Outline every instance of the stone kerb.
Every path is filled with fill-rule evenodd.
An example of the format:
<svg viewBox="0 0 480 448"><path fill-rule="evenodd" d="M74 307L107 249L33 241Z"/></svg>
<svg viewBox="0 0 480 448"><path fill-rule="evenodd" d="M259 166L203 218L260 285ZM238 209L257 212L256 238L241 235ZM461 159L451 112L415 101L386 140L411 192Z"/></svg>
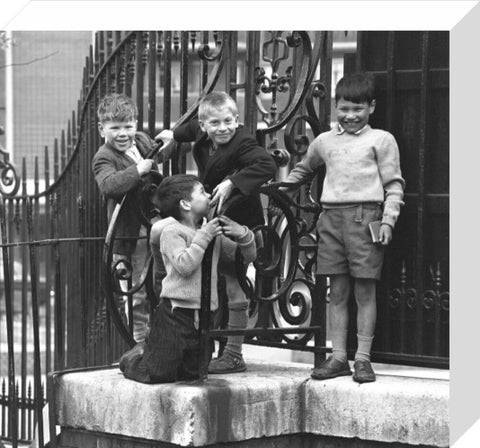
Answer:
<svg viewBox="0 0 480 448"><path fill-rule="evenodd" d="M57 423L66 429L81 429L94 432L169 443L179 446L198 446L255 439L306 434L389 443L438 447L448 447L448 381L378 375L377 383L357 385L349 376L326 381L310 380L310 366L296 363L271 363L249 362L248 372L226 375L211 375L204 385L189 383L145 385L124 379L118 368L95 371L68 373L56 379Z"/></svg>
<svg viewBox="0 0 480 448"><path fill-rule="evenodd" d="M211 375L203 385L188 383L145 385L124 379L118 368L86 372L70 373L57 378L56 385L57 421L60 426L172 443L182 446L201 446L220 442L239 441L255 438L302 433L302 388L309 375L310 367L297 365L293 372L291 364L249 364L248 372L232 375Z"/></svg>
<svg viewBox="0 0 480 448"><path fill-rule="evenodd" d="M381 375L377 375L377 382L360 385L347 378L324 381L310 381L306 383L304 395L305 399L304 432L308 433L350 438L355 437L365 440L372 440L384 442L443 447L449 447L449 423L448 410L449 382L445 380L438 380Z"/></svg>

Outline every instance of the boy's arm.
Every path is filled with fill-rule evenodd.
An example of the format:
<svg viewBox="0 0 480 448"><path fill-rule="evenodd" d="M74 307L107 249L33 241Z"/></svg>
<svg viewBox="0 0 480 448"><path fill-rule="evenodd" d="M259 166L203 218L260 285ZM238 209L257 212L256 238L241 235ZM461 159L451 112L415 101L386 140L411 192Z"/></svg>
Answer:
<svg viewBox="0 0 480 448"><path fill-rule="evenodd" d="M121 197L136 187L137 187L140 182L140 175L138 171L137 166L133 164L123 170L117 170L114 162L108 154L102 151L98 151L95 155L92 161L92 169L98 186L101 193L107 197Z"/></svg>
<svg viewBox="0 0 480 448"><path fill-rule="evenodd" d="M226 263L230 263L235 260L235 255L237 247L239 247L245 262L248 263L255 261L257 254L254 233L245 226L245 230L244 234L233 241L231 239L224 236L221 237L221 247L219 263L225 262Z"/></svg>
<svg viewBox="0 0 480 448"><path fill-rule="evenodd" d="M282 182L291 183L296 183L301 181L308 177L311 177L320 166L324 164L324 160L322 158L320 154L320 150L319 145L321 144L318 138L310 144L304 157L300 162L298 162L288 175ZM290 189L287 187L281 187L281 190L287 191Z"/></svg>
<svg viewBox="0 0 480 448"><path fill-rule="evenodd" d="M377 161L382 182L385 192L385 198L383 215L382 220L382 224L388 224L393 230L400 212L400 207L404 205L403 198L404 194L405 182L401 174L399 152L398 146L394 137L390 133L386 133L383 144L376 148Z"/></svg>
<svg viewBox="0 0 480 448"><path fill-rule="evenodd" d="M175 130L165 129L155 136L155 141L162 141L163 145L160 149L158 160L161 164L170 159L174 142L183 143L193 142L199 139L203 132L202 132L197 119L193 119L176 128Z"/></svg>
<svg viewBox="0 0 480 448"><path fill-rule="evenodd" d="M202 229L198 229L190 245L187 245L187 241L174 227L163 230L160 240L160 249L163 256L167 257L176 271L181 275L187 277L196 271L201 265L205 251L209 244L213 238L209 233Z"/></svg>
<svg viewBox="0 0 480 448"><path fill-rule="evenodd" d="M185 123L179 126L173 130L173 137L176 142L193 142L199 139L203 135L203 131L201 129L197 118L193 118Z"/></svg>
<svg viewBox="0 0 480 448"><path fill-rule="evenodd" d="M274 177L277 167L275 162L271 155L266 152L266 150L257 143L253 136L249 136L242 141L240 146L236 151L235 156L236 172L229 178L233 185L240 190L242 194L249 195L258 191L259 187Z"/></svg>

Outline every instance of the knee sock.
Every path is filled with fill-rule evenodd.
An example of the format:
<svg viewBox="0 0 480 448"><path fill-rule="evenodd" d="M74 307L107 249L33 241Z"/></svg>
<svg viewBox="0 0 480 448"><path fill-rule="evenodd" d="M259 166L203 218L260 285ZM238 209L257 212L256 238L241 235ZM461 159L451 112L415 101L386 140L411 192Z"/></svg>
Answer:
<svg viewBox="0 0 480 448"><path fill-rule="evenodd" d="M342 330L333 330L330 334L332 342L332 356L336 359L342 362L347 361L347 352L346 350L348 329Z"/></svg>
<svg viewBox="0 0 480 448"><path fill-rule="evenodd" d="M355 354L355 360L361 360L370 361L370 356L371 348L373 340L373 336L365 336L358 334L357 335L358 345L357 350Z"/></svg>
<svg viewBox="0 0 480 448"><path fill-rule="evenodd" d="M248 302L241 302L241 303L229 305L229 317L228 324L227 328L233 330L246 329L248 320ZM225 347L225 351L236 356L242 356L242 346L244 339L243 335L238 336L228 336L227 343Z"/></svg>

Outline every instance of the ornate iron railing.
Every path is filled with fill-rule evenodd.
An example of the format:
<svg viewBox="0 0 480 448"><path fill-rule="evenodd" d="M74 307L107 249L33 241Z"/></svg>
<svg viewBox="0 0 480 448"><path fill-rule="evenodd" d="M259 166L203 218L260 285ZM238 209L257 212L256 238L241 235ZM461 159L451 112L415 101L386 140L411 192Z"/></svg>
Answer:
<svg viewBox="0 0 480 448"><path fill-rule="evenodd" d="M39 192L38 162L34 177L35 194L27 194L27 174L24 166L19 177L6 159L1 165L3 184L1 210L5 332L8 349L8 369L0 374L8 376L8 391L2 393L2 404L8 403L8 412L1 412L8 432L1 435L14 444L29 439L27 414L22 403L34 408L37 421L42 429L43 386L47 372L112 364L133 341L132 334L114 297L117 280L111 270L111 249L115 234L115 218L108 227L104 205L90 169L91 158L101 143L97 130L96 106L106 92L125 92L136 100L139 111L139 128L153 137L162 129L172 128L193 117L201 97L212 89L225 90L238 102L241 120L281 165L276 181L262 187L261 192L265 206L265 224L255 230L264 236L258 259L241 283L251 299L247 343L315 352L315 364L326 352L326 329L327 283L315 275L316 244L315 223L318 216L322 173L302 186L293 201L285 197L277 190L283 174L304 154L312 138L330 127L332 32L210 32L140 31L138 32L98 32L86 62L81 97L67 129L53 145L53 164L49 158L49 150L45 149L45 191ZM400 283L387 279L379 290L379 302L390 304L380 327L384 350L374 351L375 360L417 365L448 366L448 356L439 345L433 353L408 344L408 328L420 325L415 319L420 298L430 316L426 323L437 338L448 314L448 292L443 290L441 268L432 269L433 288L425 293L416 290L404 265L400 270ZM196 170L187 145L176 145L170 159L160 167L163 175ZM206 319L202 319L203 341L211 337L224 338L227 333L218 331L225 319L219 315L212 330ZM283 212L282 216L271 215L268 204L273 200ZM30 401L28 381L31 374L34 381L34 398ZM142 282L150 283L148 257ZM131 285L128 297L140 285ZM43 444L43 434L38 433L39 445ZM33 357L27 356L28 346L32 348ZM46 398L52 402L51 387Z"/></svg>

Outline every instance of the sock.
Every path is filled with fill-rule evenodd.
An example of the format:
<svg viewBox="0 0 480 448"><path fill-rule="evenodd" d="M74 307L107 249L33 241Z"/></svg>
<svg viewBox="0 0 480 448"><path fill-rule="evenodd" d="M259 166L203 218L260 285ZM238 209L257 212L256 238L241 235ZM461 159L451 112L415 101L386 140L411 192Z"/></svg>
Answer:
<svg viewBox="0 0 480 448"><path fill-rule="evenodd" d="M348 329L342 330L335 330L330 332L330 336L332 341L332 356L336 359L342 362L347 361L347 350L346 352L347 339Z"/></svg>
<svg viewBox="0 0 480 448"><path fill-rule="evenodd" d="M248 308L248 302L242 302L238 304L229 305L229 317L228 324L227 328L232 330L245 329L247 328L248 316L247 312ZM240 335L236 336L228 336L227 343L224 351L234 355L238 357L242 356L242 347L244 339L244 335Z"/></svg>
<svg viewBox="0 0 480 448"><path fill-rule="evenodd" d="M355 360L361 360L370 361L370 356L371 348L374 336L365 336L357 334L358 345L357 350L355 354Z"/></svg>

